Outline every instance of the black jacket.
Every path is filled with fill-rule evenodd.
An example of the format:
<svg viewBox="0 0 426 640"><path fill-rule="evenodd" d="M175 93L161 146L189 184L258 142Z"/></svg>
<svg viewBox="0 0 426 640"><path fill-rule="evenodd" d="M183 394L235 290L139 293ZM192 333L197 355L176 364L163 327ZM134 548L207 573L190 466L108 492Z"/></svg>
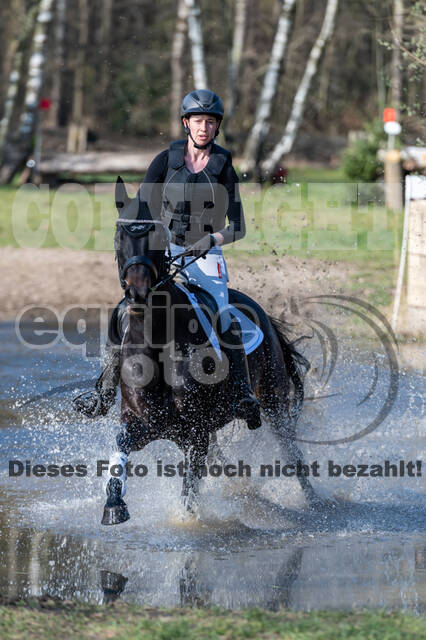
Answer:
<svg viewBox="0 0 426 640"><path fill-rule="evenodd" d="M212 145L209 161L205 168L197 173L191 173L185 165L184 156L186 140L172 142L169 149L162 152L156 156L149 167L138 193L140 202L139 217L164 220L171 231L173 242L180 245L187 246L209 233L219 232L223 235L225 244L241 239L245 234L245 221L239 193L238 177L232 165L232 158L230 152L216 144Z"/></svg>

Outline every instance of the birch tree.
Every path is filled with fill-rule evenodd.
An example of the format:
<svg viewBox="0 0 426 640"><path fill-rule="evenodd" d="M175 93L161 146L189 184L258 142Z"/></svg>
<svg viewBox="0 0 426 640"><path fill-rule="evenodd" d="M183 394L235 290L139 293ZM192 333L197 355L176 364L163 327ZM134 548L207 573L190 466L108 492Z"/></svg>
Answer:
<svg viewBox="0 0 426 640"><path fill-rule="evenodd" d="M22 65L22 51L18 50L14 56L13 67L9 76L8 87L3 112L3 117L0 123L0 150L3 149L6 140L15 103L20 77L20 73Z"/></svg>
<svg viewBox="0 0 426 640"><path fill-rule="evenodd" d="M86 48L88 40L89 15L88 10L88 0L79 0L79 39L77 52L75 58L73 101L72 118L68 129L67 152L85 152L87 144L87 129L84 125L83 120L84 96L84 79Z"/></svg>
<svg viewBox="0 0 426 640"><path fill-rule="evenodd" d="M324 18L320 32L310 53L303 77L296 93L289 118L283 136L267 159L262 163L261 167L263 172L271 172L283 156L291 151L303 114L308 93L314 76L317 70L320 58L325 45L331 36L333 32L336 14L338 6L338 0L328 0Z"/></svg>
<svg viewBox="0 0 426 640"><path fill-rule="evenodd" d="M55 127L58 125L58 119L61 91L61 80L64 67L64 41L67 0L56 0L56 5L54 29L54 51L55 55L54 66L52 77L51 100L51 106L47 114L46 123L48 126Z"/></svg>
<svg viewBox="0 0 426 640"><path fill-rule="evenodd" d="M181 130L181 124L179 118L179 109L182 98L183 90L183 75L184 71L183 64L183 56L185 44L187 28L188 9L185 0L179 0L178 4L176 25L172 44L171 61L171 101L170 126L171 136L175 138L179 137Z"/></svg>
<svg viewBox="0 0 426 640"><path fill-rule="evenodd" d="M101 36L103 60L101 72L101 92L103 93L107 90L109 78L109 68L107 64L105 64L110 48L111 32L113 9L113 0L104 0L102 4L102 10L101 12L102 16L101 23Z"/></svg>
<svg viewBox="0 0 426 640"><path fill-rule="evenodd" d="M191 45L191 50L193 70L194 89L207 89L207 76L204 55L203 37L200 18L201 12L199 5L198 0L185 0L185 4L188 12L187 23L188 21L188 34Z"/></svg>
<svg viewBox="0 0 426 640"><path fill-rule="evenodd" d="M6 97L9 86L9 80L12 69L15 65L15 57L19 48L23 23L27 14L27 9L22 0L11 0L8 7L0 5L0 102L0 116L3 115Z"/></svg>
<svg viewBox="0 0 426 640"><path fill-rule="evenodd" d="M23 27L17 43L11 43L15 50L9 76L8 85L3 111L3 116L0 122L0 151L2 150L7 139L10 128L12 116L15 107L15 103L19 86L22 80L22 71L24 52L27 48L32 38L39 9L39 4L34 4L26 16L22 16L23 22Z"/></svg>
<svg viewBox="0 0 426 640"><path fill-rule="evenodd" d="M259 151L269 131L269 120L271 113L273 102L277 89L279 73L286 49L291 22L291 13L296 0L282 0L281 10L268 66L265 76L256 114L255 123L249 135L244 152L244 156L242 166L242 170L246 172L251 172L256 167L259 155Z"/></svg>
<svg viewBox="0 0 426 640"><path fill-rule="evenodd" d="M247 0L235 0L235 15L233 36L233 40L228 71L228 93L226 105L226 116L225 137L229 139L232 135L233 120L239 96L239 81L242 56L246 29L247 15Z"/></svg>
<svg viewBox="0 0 426 640"><path fill-rule="evenodd" d="M31 55L29 61L26 82L23 108L19 123L17 137L5 147L0 173L0 183L9 183L16 172L24 163L31 151L32 143L32 136L35 130L45 65L45 46L47 38L47 28L52 16L52 0L40 0L33 12L36 19L32 42Z"/></svg>
<svg viewBox="0 0 426 640"><path fill-rule="evenodd" d="M403 31L403 0L393 0L393 44L392 57L391 80L391 101L392 105L396 111L398 123L400 120L401 84L401 46Z"/></svg>

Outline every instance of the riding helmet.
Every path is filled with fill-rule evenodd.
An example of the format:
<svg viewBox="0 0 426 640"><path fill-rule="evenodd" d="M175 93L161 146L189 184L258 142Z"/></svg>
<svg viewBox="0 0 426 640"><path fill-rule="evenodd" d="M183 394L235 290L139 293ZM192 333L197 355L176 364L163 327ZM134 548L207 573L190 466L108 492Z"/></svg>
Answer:
<svg viewBox="0 0 426 640"><path fill-rule="evenodd" d="M196 114L207 114L216 116L221 120L224 114L224 108L221 100L214 92L205 89L190 92L183 99L180 112L181 118Z"/></svg>

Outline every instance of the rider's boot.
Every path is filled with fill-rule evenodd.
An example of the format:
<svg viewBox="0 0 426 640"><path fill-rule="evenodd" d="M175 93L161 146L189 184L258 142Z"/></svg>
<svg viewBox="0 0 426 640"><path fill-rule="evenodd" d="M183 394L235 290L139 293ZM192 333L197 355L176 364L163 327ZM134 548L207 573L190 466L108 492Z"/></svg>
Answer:
<svg viewBox="0 0 426 640"><path fill-rule="evenodd" d="M252 430L261 427L260 405L257 399L254 395L250 386L250 379L248 365L244 347L242 343L242 335L240 322L233 317L230 326L222 335L223 340L226 353L229 359L229 366L231 379L234 387L235 417L246 420L248 428Z"/></svg>
<svg viewBox="0 0 426 640"><path fill-rule="evenodd" d="M116 394L116 389L120 379L120 346L114 344L108 340L105 351L104 368L101 374L95 384L95 390L84 393L73 399L73 409L89 418L93 418L106 415L115 402Z"/></svg>

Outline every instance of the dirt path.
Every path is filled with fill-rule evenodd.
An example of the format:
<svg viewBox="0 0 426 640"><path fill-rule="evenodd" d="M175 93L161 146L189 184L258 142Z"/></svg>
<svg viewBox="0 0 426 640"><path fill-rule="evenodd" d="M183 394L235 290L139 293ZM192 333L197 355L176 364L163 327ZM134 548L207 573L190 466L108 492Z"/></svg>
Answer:
<svg viewBox="0 0 426 640"><path fill-rule="evenodd" d="M76 251L61 249L32 249L5 247L0 250L0 267L3 277L0 281L0 321L14 321L17 315L27 306L42 306L52 308L59 314L69 307L95 305L103 308L114 307L123 294L118 281L117 267L112 252ZM292 312L303 298L314 295L331 294L356 295L364 299L365 293L361 281L356 281L358 270L355 264L289 257L251 257L248 267L241 258L227 258L231 287L239 289L260 303L265 310L275 316L293 321L295 317ZM407 330L408 343L400 346L401 363L405 366L413 367L424 372L425 346L418 334L412 341ZM404 328L406 311L402 309L400 326ZM316 320L321 319L321 313L326 314L318 305ZM386 309L386 315L390 318L390 310ZM362 332L362 327L357 327L357 333ZM354 283L360 288L354 291ZM327 316L322 319L327 323ZM301 327L299 333L305 330ZM352 326L349 330L352 336Z"/></svg>
<svg viewBox="0 0 426 640"><path fill-rule="evenodd" d="M1 305L0 310L0 320L12 320L25 306L36 305L52 307L60 312L72 305L115 305L123 293L118 281L117 267L112 252L78 251L59 249L32 249L4 247L0 253L0 270L8 276L0 280ZM268 311L278 316L288 311L291 296L297 300L307 296L328 293L349 293L349 279L356 274L356 269L352 264L326 262L312 259L307 260L290 257L275 258L252 258L249 267L242 263L242 258L227 259L231 281L229 285L246 293L255 299Z"/></svg>

